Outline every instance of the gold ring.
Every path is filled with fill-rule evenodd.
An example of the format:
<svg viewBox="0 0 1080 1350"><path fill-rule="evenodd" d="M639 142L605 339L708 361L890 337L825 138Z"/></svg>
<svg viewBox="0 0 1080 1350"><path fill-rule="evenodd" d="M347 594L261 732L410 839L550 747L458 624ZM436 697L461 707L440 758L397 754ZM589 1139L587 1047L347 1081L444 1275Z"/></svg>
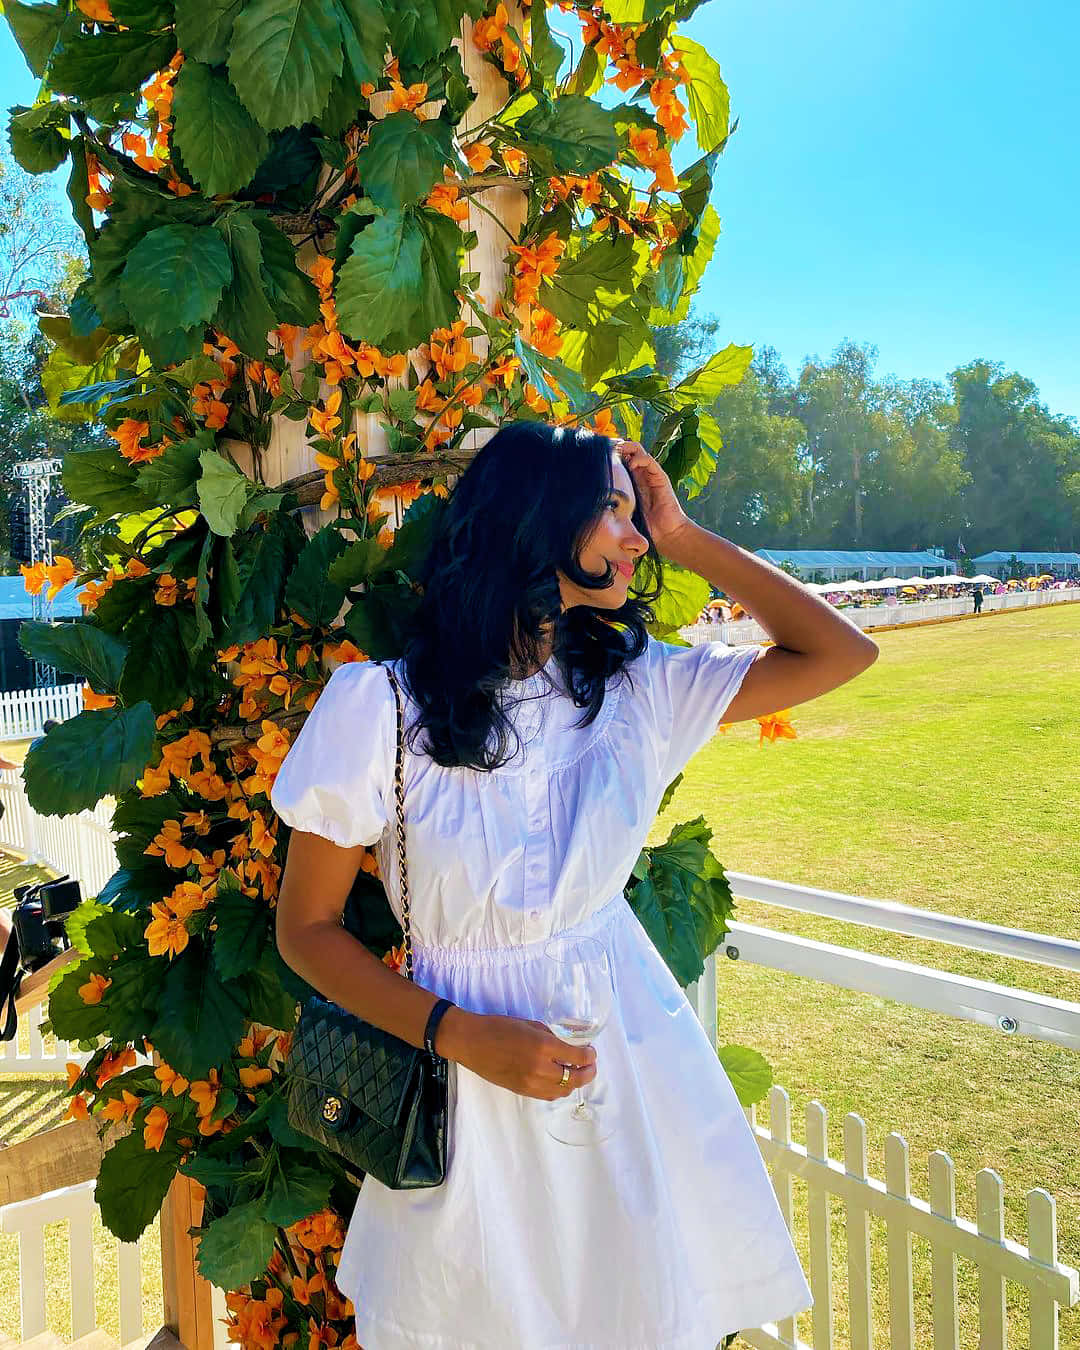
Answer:
<svg viewBox="0 0 1080 1350"><path fill-rule="evenodd" d="M568 1064L564 1064L563 1069L563 1074L559 1085L564 1086L569 1082L571 1071L571 1066Z"/></svg>

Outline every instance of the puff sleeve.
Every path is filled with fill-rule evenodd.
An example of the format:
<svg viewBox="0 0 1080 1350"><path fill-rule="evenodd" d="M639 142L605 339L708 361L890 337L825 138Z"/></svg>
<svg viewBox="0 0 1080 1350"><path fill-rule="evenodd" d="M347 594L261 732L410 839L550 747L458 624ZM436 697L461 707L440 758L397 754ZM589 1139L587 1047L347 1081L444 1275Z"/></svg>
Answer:
<svg viewBox="0 0 1080 1350"><path fill-rule="evenodd" d="M384 668L370 661L345 664L334 671L283 762L270 795L274 810L289 827L323 836L343 848L376 843L390 818L394 758L396 747L396 700Z"/></svg>
<svg viewBox="0 0 1080 1350"><path fill-rule="evenodd" d="M752 664L765 649L757 644L731 646L719 641L708 641L692 647L680 647L650 637L650 674L664 783L669 783L713 736Z"/></svg>

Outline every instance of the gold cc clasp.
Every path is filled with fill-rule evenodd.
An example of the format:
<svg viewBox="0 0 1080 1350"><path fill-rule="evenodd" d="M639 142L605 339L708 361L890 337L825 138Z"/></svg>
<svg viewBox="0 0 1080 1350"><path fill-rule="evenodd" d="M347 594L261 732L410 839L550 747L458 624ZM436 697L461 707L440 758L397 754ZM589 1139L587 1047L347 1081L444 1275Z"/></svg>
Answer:
<svg viewBox="0 0 1080 1350"><path fill-rule="evenodd" d="M343 1103L341 1099L335 1096L329 1096L324 1099L322 1107L322 1116L325 1122L332 1124L336 1123L340 1116L343 1108Z"/></svg>

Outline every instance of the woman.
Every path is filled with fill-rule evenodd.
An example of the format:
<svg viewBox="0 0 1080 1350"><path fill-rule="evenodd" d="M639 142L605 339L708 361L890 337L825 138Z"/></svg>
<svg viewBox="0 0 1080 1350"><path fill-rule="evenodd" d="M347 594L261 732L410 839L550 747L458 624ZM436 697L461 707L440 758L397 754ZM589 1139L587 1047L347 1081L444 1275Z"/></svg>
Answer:
<svg viewBox="0 0 1080 1350"><path fill-rule="evenodd" d="M283 766L273 792L274 807L293 829L277 912L277 943L285 960L328 998L417 1046L439 997L454 1004L438 1025L435 1048L449 1059L452 1123L444 1185L405 1192L365 1179L352 1216L336 1280L355 1307L357 1340L369 1350L713 1350L724 1334L796 1313L812 1301L751 1130L701 1025L622 894L667 786L723 721L744 720L811 699L853 678L876 658L876 644L793 578L689 520L661 466L637 444L531 422L506 425L475 457L455 489L420 578L424 594L403 658L391 664L407 697L404 786L415 983L401 979L344 930L340 915L365 845L373 845L391 903L400 916L393 801L396 702L384 669L368 661L336 670ZM543 944L555 932L599 938L612 965L616 1008L593 1046L569 1047L543 1025ZM662 584L660 553L742 601L776 641L772 647L674 646L655 640L643 626ZM617 1124L612 1137L592 1147L572 1148L545 1133L546 1104L596 1080L589 1094Z"/></svg>

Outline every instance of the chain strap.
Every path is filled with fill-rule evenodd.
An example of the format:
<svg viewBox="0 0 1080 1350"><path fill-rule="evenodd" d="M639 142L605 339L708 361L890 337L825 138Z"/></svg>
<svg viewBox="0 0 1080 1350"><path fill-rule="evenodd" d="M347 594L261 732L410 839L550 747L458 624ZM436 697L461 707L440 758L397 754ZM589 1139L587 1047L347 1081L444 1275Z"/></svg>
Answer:
<svg viewBox="0 0 1080 1350"><path fill-rule="evenodd" d="M397 832L397 848L402 900L402 924L404 939L404 974L407 979L413 980L413 960L410 912L410 901L406 860L404 814L403 759L403 719L402 700L398 682L388 664L384 666L394 692L397 708L397 739L395 769L395 789Z"/></svg>

